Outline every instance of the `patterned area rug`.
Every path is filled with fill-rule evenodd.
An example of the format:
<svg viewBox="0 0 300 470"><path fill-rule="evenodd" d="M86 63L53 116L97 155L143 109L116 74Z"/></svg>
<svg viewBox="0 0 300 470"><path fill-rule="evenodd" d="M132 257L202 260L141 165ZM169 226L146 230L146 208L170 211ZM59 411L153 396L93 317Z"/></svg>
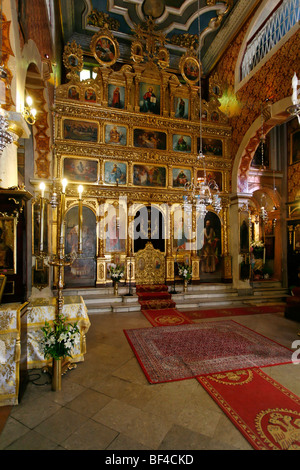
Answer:
<svg viewBox="0 0 300 470"><path fill-rule="evenodd" d="M159 383L186 379L203 375L247 368L268 366L292 362L292 351L285 347L231 320L209 321L196 324L179 325L175 328L171 326L163 326L159 328L147 328L123 330L147 378L150 383Z"/></svg>
<svg viewBox="0 0 300 470"><path fill-rule="evenodd" d="M188 318L192 320L221 317L234 316L248 315L270 313L279 313L284 312L284 305L267 305L263 306L240 307L228 308L211 309L203 310L193 310L181 312Z"/></svg>
<svg viewBox="0 0 300 470"><path fill-rule="evenodd" d="M193 322L187 318L184 314L179 312L176 308L168 308L166 309L142 310L142 312L151 324L151 325L156 327L159 326L173 326L185 324L192 324Z"/></svg>
<svg viewBox="0 0 300 470"><path fill-rule="evenodd" d="M274 380L259 369L245 369L226 373L220 373L197 378L199 382L216 402L255 450L300 450L300 398Z"/></svg>

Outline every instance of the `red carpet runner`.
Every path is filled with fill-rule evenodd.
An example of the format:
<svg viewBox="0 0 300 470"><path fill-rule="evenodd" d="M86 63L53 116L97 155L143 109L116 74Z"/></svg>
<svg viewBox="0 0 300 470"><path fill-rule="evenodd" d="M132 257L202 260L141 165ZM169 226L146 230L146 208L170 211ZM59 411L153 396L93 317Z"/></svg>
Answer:
<svg viewBox="0 0 300 470"><path fill-rule="evenodd" d="M281 355L285 348L276 350L276 344L267 338L263 341L270 342L266 350L260 344L257 351L257 361L243 369L235 370L227 370L233 367L242 365L232 363L232 352L227 357L223 346L230 341L229 335L222 347L218 347L218 355L214 358L211 350L204 359L199 350L194 356L190 339L183 344L189 345L185 355L182 350L177 358L178 337L176 333L176 342L167 340L164 336L166 329L160 329L163 334L157 337L149 351L149 336L145 343L141 342L139 348L131 336L132 331L124 331L146 376L150 383L159 383L163 381L181 380L190 377L195 377L251 445L255 450L300 450L300 398L274 380L257 367L271 364L290 362L290 353ZM194 319L199 319L230 316L282 312L282 306L271 306L200 310L180 312L175 308L175 303L171 301L167 286L136 286L142 312L153 326L176 326L192 324ZM200 375L205 371L195 370L202 364L206 362L209 357L220 366L220 360L223 353L227 363L222 371L206 375ZM168 373L164 369L164 363L163 354L158 354L154 365L150 359L153 349L157 351L162 347L162 343L170 347L174 342L175 348L172 355L168 349L166 369ZM183 357L186 367L191 359L188 370L184 370L182 362ZM235 359L239 358L243 348L239 347ZM275 346L274 357L270 353L270 349ZM206 349L209 342L206 335ZM166 331L178 331L177 328ZM138 333L145 330L134 330ZM257 339L265 337L257 335ZM172 368L174 373L169 374ZM198 367L194 366L198 361ZM249 342L249 335L246 335Z"/></svg>
<svg viewBox="0 0 300 470"><path fill-rule="evenodd" d="M283 305L264 305L266 306L231 307L225 308L198 310L188 310L184 312L184 315L191 320L222 317L234 316L249 315L273 313L277 313L284 312L285 306Z"/></svg>
<svg viewBox="0 0 300 470"><path fill-rule="evenodd" d="M155 309L175 308L176 305L174 301L172 300L171 295L168 291L168 287L165 285L136 285L136 293L138 296L139 302L141 306L141 310L147 310L151 309L157 310Z"/></svg>
<svg viewBox="0 0 300 470"><path fill-rule="evenodd" d="M198 377L199 382L216 402L234 424L256 450L300 450L300 400L297 396L274 380L259 369L246 369L237 371L227 372Z"/></svg>

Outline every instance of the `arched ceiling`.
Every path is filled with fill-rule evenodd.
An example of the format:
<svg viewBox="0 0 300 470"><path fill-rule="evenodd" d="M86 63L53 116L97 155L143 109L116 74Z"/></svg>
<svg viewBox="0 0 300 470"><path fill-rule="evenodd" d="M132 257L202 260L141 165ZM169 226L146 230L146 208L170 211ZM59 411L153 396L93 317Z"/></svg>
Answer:
<svg viewBox="0 0 300 470"><path fill-rule="evenodd" d="M82 47L84 52L88 52L91 38L99 29L99 18L103 21L109 20L110 28L120 44L121 56L123 51L123 57L125 62L128 55L128 49L134 36L133 30L137 25L144 24L149 16L154 19L156 30L161 32L167 37L167 45L171 54L180 55L186 46L189 37L195 35L198 40L200 29L201 58L207 55L211 56L209 60L203 61L204 70L207 74L215 59L223 51L219 50L231 40L252 10L261 0L60 0L61 18L64 42L66 44L74 40ZM218 36L217 47L213 46L213 42Z"/></svg>

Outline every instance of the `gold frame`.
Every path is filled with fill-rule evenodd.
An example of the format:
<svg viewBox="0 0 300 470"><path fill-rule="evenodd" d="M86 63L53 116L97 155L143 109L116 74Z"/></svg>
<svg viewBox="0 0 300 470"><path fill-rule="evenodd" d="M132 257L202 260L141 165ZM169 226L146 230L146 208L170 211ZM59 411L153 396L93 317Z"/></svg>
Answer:
<svg viewBox="0 0 300 470"><path fill-rule="evenodd" d="M291 131L290 138L290 165L297 164L299 164L300 162L300 156L299 154L299 158L299 159L294 161L293 158L293 136L297 133L299 133L299 140L300 138L300 129L297 129L292 132ZM299 152L300 155L300 148L298 152Z"/></svg>
<svg viewBox="0 0 300 470"><path fill-rule="evenodd" d="M170 56L169 52L166 47L160 47L158 50L158 64L160 67L163 70L169 66L170 60Z"/></svg>
<svg viewBox="0 0 300 470"><path fill-rule="evenodd" d="M97 33L93 36L90 44L90 48L93 55L99 64L105 67L109 67L115 64L119 57L119 45L117 41L108 29L103 29ZM97 44L100 39L104 39L112 43L114 50L114 56L112 60L108 61L101 60L97 53L96 48L97 48Z"/></svg>
<svg viewBox="0 0 300 470"><path fill-rule="evenodd" d="M177 169L180 170L189 170L191 175L190 181L191 183L194 178L193 171L194 170L190 167L186 167L184 165L180 166L172 166L171 171L171 176L172 180L171 183L172 189L183 191L184 190L184 186L174 186L174 184L173 171Z"/></svg>
<svg viewBox="0 0 300 470"><path fill-rule="evenodd" d="M167 130L168 129L163 129L143 127L133 126L132 131L132 147L136 149L147 149L149 150L166 152L169 150L169 134ZM165 134L166 137L165 142L166 148L164 149L148 147L136 146L135 143L135 130L139 130L155 134Z"/></svg>
<svg viewBox="0 0 300 470"><path fill-rule="evenodd" d="M300 245L298 249L298 247L296 247L296 232L299 232L299 242L300 240L300 224L298 224L294 226L293 235L293 251L295 252L299 252L300 250Z"/></svg>
<svg viewBox="0 0 300 470"><path fill-rule="evenodd" d="M172 152L178 152L182 154L192 154L194 153L194 149L193 134L189 134L184 132L179 132L175 131L174 133L170 134L171 143L171 147L170 147ZM190 150L178 150L174 149L174 137L177 136L190 137Z"/></svg>
<svg viewBox="0 0 300 470"><path fill-rule="evenodd" d="M32 286L36 287L39 290L44 289L42 288L48 287L49 283L49 275L50 275L49 271L49 267L44 266L44 269L42 270L37 270L34 266L32 269ZM35 277L35 273L40 273L42 272L47 272L47 283L40 283L36 282Z"/></svg>
<svg viewBox="0 0 300 470"><path fill-rule="evenodd" d="M13 236L13 246L7 245L12 251L13 263L13 267L11 268L6 268L4 267L0 268L3 272L5 270L5 275L10 275L17 274L17 218L13 216L5 215L0 216L0 221L2 221L2 227L3 227L4 220L5 221L11 221L13 222L12 226L13 230L12 238Z"/></svg>
<svg viewBox="0 0 300 470"><path fill-rule="evenodd" d="M200 64L195 55L191 54L192 53L188 51L185 55L182 56L180 60L179 65L180 72L185 81L191 85L196 85L199 81ZM193 80L189 79L185 71L185 65L190 61L197 66L198 70L197 79Z"/></svg>
<svg viewBox="0 0 300 470"><path fill-rule="evenodd" d="M141 42L142 41L137 40L135 41L133 41L131 47L131 57L134 62L139 64L140 63L144 61L144 48ZM137 51L139 47L141 50L141 54L137 54Z"/></svg>
<svg viewBox="0 0 300 470"><path fill-rule="evenodd" d="M163 89L161 81L156 79L153 77L146 76L142 76L140 80L136 83L137 90L136 91L136 95L137 101L136 105L139 110L140 114L146 115L150 114L152 116L160 116L162 115L163 103ZM140 103L141 92L143 85L145 85L149 88L152 87L159 87L159 113L155 113L147 111L143 111L139 108L141 108ZM156 97L157 99L157 94Z"/></svg>
<svg viewBox="0 0 300 470"><path fill-rule="evenodd" d="M224 171L218 170L220 169L210 168L205 168L205 170L206 176L209 172L221 174L220 175L221 177L221 187L219 187L219 185L217 181L215 180L219 188L220 193L225 191L225 185L226 187L225 180ZM195 170L195 181L197 181L198 175L198 171L200 171L204 172L204 168L198 167L196 167Z"/></svg>
<svg viewBox="0 0 300 470"><path fill-rule="evenodd" d="M103 184L112 187L118 187L119 185L123 187L128 185L128 179L129 181L128 174L128 162L119 160L108 159L104 159L103 162ZM110 183L105 181L105 164L107 163L124 164L126 167L126 182L124 183L116 183L112 182Z"/></svg>
<svg viewBox="0 0 300 470"><path fill-rule="evenodd" d="M86 184L91 185L98 184L100 176L100 170L99 159L97 158L89 157L91 158L77 156L75 155L63 155L61 159L61 163L60 174L62 178L67 178L68 182L71 184ZM87 162L89 161L96 162L97 164L97 173L95 181L88 181L84 179L76 180L78 179L71 179L66 173L65 175L64 166L65 159L80 160Z"/></svg>
<svg viewBox="0 0 300 470"><path fill-rule="evenodd" d="M85 120L79 119L75 117L69 116L64 116L61 121L61 133L60 137L63 141L68 142L79 142L85 144L95 144L100 142L101 140L101 131L99 121L97 121L90 119ZM66 138L65 139L64 132L64 125L65 121L71 121L79 123L90 123L96 125L97 129L97 140L95 141L83 140L77 140Z"/></svg>
<svg viewBox="0 0 300 470"><path fill-rule="evenodd" d="M125 110L127 109L128 99L127 97L128 93L126 83L124 79L124 81L116 79L113 79L111 76L109 81L108 81L106 89L107 89L106 93L106 97L107 107L112 110ZM109 92L110 86L117 88L124 88L124 107L116 107L109 104L109 99L110 97Z"/></svg>
<svg viewBox="0 0 300 470"><path fill-rule="evenodd" d="M146 189L149 188L166 189L168 186L168 166L154 163L150 163L138 161L139 162L133 162L132 165L132 176L133 186L137 188L142 188ZM155 167L164 168L166 172L165 179L165 185L161 186L141 185L134 184L134 167L136 166Z"/></svg>
<svg viewBox="0 0 300 470"><path fill-rule="evenodd" d="M181 93L177 92L174 94L173 101L173 105L174 109L173 109L171 114L173 115L174 112L174 118L186 121L188 121L190 120L191 112L191 101L190 96L188 92L185 92ZM176 111L178 104L176 106L176 100L182 99L180 98L188 100L188 116L187 118L181 117L176 116Z"/></svg>
<svg viewBox="0 0 300 470"><path fill-rule="evenodd" d="M5 275L1 274L0 275L0 304L1 304L4 291L6 283L7 278L6 277Z"/></svg>
<svg viewBox="0 0 300 470"><path fill-rule="evenodd" d="M126 125L120 122L116 123L117 122L109 122L109 121L103 123L102 136L102 141L105 145L120 146L128 146L129 138L129 129L128 125ZM106 127L109 126L114 126L118 128L125 128L126 130L126 140L125 144L123 144L116 142L106 142L105 138L106 134Z"/></svg>
<svg viewBox="0 0 300 470"><path fill-rule="evenodd" d="M71 73L75 73L80 72L83 68L83 52L81 46L79 46L74 40L72 43L68 43L65 47L63 55L63 62L66 69L71 71ZM70 58L74 58L78 61L77 62L74 66L70 62Z"/></svg>

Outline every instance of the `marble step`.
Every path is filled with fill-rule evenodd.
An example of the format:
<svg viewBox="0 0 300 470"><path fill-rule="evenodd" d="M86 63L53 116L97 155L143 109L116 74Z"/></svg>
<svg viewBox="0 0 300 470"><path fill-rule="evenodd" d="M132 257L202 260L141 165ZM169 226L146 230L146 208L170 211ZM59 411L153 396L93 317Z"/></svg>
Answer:
<svg viewBox="0 0 300 470"><path fill-rule="evenodd" d="M285 294L280 291L280 292L265 293L258 298L251 295L248 296L246 295L216 297L217 296L208 297L200 299L191 299L187 296L183 299L176 302L176 306L179 310L182 308L193 308L204 307L223 306L233 305L239 303L255 304L262 303L268 303L276 301L278 302L285 301L287 294Z"/></svg>
<svg viewBox="0 0 300 470"><path fill-rule="evenodd" d="M105 303L107 304L101 303L103 304L94 303L86 304L86 306L88 310L88 314L97 314L113 312L116 313L131 312L140 311L141 307L139 303L133 303L135 302L127 303L120 302L118 303Z"/></svg>

